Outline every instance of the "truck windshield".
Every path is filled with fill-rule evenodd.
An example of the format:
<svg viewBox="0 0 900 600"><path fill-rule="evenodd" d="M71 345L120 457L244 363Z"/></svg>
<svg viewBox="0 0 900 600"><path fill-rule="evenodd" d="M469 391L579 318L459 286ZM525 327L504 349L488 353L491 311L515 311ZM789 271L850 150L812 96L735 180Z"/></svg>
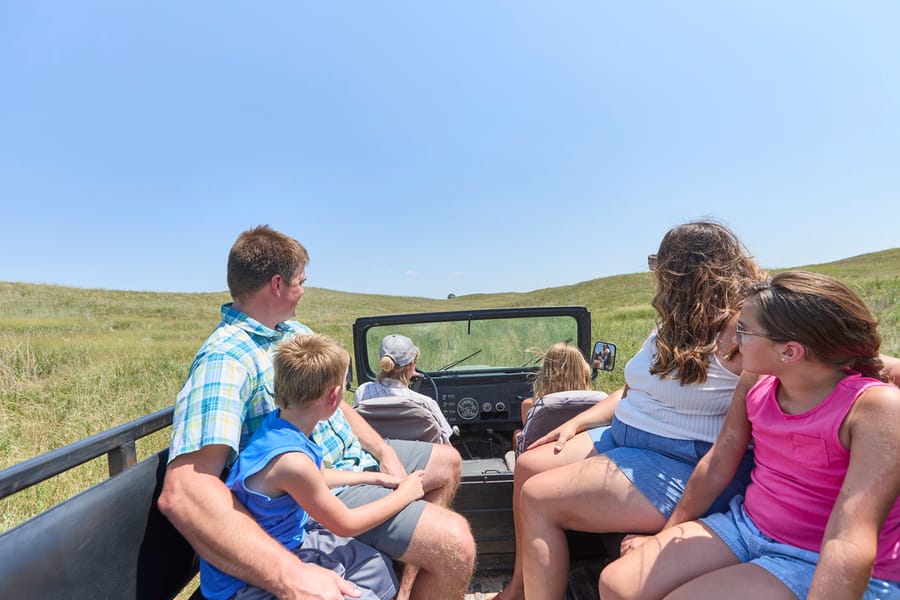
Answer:
<svg viewBox="0 0 900 600"><path fill-rule="evenodd" d="M378 373L379 349L382 338L389 334L399 334L409 337L421 351L417 366L418 370L431 373L480 370L504 370L534 367L540 363L539 353L547 350L553 343L562 342L577 343L578 323L572 316L547 316L543 317L489 319L463 319L455 321L395 324L371 327L366 333L367 357L371 371Z"/></svg>

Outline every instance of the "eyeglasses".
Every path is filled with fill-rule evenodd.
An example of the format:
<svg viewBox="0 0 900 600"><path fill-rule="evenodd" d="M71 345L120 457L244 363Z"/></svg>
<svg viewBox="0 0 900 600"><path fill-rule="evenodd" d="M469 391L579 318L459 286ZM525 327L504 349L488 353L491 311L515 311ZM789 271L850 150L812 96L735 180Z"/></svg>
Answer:
<svg viewBox="0 0 900 600"><path fill-rule="evenodd" d="M648 267L650 271L655 271L657 267L658 262L658 258L656 254L650 254L647 258L648 263Z"/></svg>
<svg viewBox="0 0 900 600"><path fill-rule="evenodd" d="M740 340L741 336L746 335L750 336L769 337L769 334L765 333L761 333L749 331L743 328L740 323L735 326L735 335L738 340Z"/></svg>

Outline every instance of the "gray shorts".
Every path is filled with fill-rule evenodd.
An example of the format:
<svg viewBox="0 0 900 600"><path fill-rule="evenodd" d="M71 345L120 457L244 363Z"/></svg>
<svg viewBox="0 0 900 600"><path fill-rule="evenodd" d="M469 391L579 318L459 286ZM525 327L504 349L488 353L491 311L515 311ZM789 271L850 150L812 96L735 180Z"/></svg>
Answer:
<svg viewBox="0 0 900 600"><path fill-rule="evenodd" d="M396 596L398 584L391 560L373 548L353 538L340 537L324 529L316 529L307 532L303 542L294 552L302 562L315 564L334 571L345 579L353 583L362 593L361 598L365 600L388 600ZM232 596L232 600L266 600L275 598L271 594L259 588L247 585Z"/></svg>
<svg viewBox="0 0 900 600"><path fill-rule="evenodd" d="M358 539L374 547L395 559L400 559L407 549L414 531L427 503L423 500L418 500L411 503L398 513L380 525L356 537ZM395 440L387 440L408 472L424 469L430 459L433 444L419 441ZM394 490L374 485L355 485L343 489L336 495L350 508L355 508L372 502L385 496Z"/></svg>

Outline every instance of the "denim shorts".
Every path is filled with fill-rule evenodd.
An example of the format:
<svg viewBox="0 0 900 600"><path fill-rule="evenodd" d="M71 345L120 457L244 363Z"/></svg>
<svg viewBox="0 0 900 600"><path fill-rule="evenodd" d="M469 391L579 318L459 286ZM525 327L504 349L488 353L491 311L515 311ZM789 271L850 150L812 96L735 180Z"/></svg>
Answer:
<svg viewBox="0 0 900 600"><path fill-rule="evenodd" d="M736 496L730 503L728 512L724 514L715 514L702 518L702 522L724 541L742 563L751 563L759 566L778 578L799 600L807 597L819 556L818 553L779 542L767 536L759 530L744 510L743 496ZM900 582L871 578L868 586L863 596L863 600L900 600Z"/></svg>
<svg viewBox="0 0 900 600"><path fill-rule="evenodd" d="M667 518L671 515L697 463L713 445L707 442L673 439L649 433L627 425L613 417L612 425L588 430L596 452L607 456L629 479L638 490ZM712 505L707 514L726 511L731 498L744 492L750 480L750 473L753 467L753 454L749 449L743 458L733 481Z"/></svg>

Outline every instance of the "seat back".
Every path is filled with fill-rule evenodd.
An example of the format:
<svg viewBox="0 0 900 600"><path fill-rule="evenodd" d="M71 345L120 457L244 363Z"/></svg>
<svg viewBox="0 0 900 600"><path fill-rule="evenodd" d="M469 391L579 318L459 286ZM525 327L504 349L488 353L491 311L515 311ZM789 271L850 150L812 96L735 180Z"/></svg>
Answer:
<svg viewBox="0 0 900 600"><path fill-rule="evenodd" d="M414 398L401 396L386 396L369 398L360 402L355 409L382 437L393 439L414 440L436 443L442 443L441 428L434 413Z"/></svg>
<svg viewBox="0 0 900 600"><path fill-rule="evenodd" d="M607 394L601 391L575 390L548 394L537 400L529 411L516 450L517 456L523 452L531 443L581 412L607 397Z"/></svg>

